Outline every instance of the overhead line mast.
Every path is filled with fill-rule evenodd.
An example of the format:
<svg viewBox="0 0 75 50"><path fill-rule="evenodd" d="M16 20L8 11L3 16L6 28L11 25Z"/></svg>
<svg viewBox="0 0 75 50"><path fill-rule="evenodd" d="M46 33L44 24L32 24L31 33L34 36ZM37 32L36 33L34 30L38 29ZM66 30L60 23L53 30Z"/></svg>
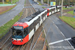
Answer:
<svg viewBox="0 0 75 50"><path fill-rule="evenodd" d="M63 15L63 0L62 0L61 7L61 18Z"/></svg>

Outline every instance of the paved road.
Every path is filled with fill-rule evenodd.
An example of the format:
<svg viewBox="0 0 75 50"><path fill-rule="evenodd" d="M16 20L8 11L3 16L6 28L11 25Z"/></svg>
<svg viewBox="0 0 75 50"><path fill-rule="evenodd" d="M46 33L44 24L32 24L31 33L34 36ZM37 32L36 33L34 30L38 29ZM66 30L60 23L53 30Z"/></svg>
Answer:
<svg viewBox="0 0 75 50"><path fill-rule="evenodd" d="M40 5L36 4L33 0L29 0L32 5L35 9L36 11L41 10L45 10L41 7L45 7L50 8L50 6L44 5Z"/></svg>
<svg viewBox="0 0 75 50"><path fill-rule="evenodd" d="M29 0L24 1L26 2L25 5L23 14L21 18L20 19L20 20L26 17L31 15L32 14L36 12L35 10L30 3Z"/></svg>
<svg viewBox="0 0 75 50"><path fill-rule="evenodd" d="M47 18L43 25L44 25L45 30L47 34L47 39L50 49L51 50L73 50L75 45L73 44L75 43L71 42L71 37L75 36L75 30L74 30L69 26L56 17L58 15L55 14ZM33 6L36 10L37 11L36 7L37 8L41 10L43 10L42 6L40 6L35 3L31 0L28 0L32 3Z"/></svg>
<svg viewBox="0 0 75 50"><path fill-rule="evenodd" d="M6 23L12 19L14 17L20 13L24 7L24 4L25 0L19 0L19 2L18 2L16 7L9 11L1 15L0 16L0 26L4 25Z"/></svg>
<svg viewBox="0 0 75 50"><path fill-rule="evenodd" d="M57 26L60 30L65 36L67 38L69 38L75 36L75 30L73 29L69 26L60 20L56 17L55 16L57 15L55 15L51 17L51 19Z"/></svg>
<svg viewBox="0 0 75 50"><path fill-rule="evenodd" d="M73 46L72 48L70 44L72 44L68 41L72 38L71 37L75 36L75 30L74 30L66 24L56 17L56 14L53 15L47 18L43 25L44 25L45 30L47 34L47 39L49 46L51 50L73 50Z"/></svg>

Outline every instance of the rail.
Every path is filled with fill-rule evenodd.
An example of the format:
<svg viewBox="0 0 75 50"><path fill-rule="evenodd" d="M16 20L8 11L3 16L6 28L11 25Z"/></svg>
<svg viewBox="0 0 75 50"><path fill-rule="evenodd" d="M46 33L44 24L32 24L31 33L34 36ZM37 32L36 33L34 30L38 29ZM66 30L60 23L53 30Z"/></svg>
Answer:
<svg viewBox="0 0 75 50"><path fill-rule="evenodd" d="M48 8L46 9L49 9L49 15L51 15L55 13L60 11L61 7L62 6L57 6L57 10L56 7ZM44 12L44 11L38 15L36 16L43 16L41 14L45 13ZM36 43L35 43L32 49L35 47ZM0 35L1 37L4 33ZM5 44L7 40L3 43ZM9 36L8 40L10 38ZM45 9L45 11L46 11L46 10ZM8 30L9 32L9 29ZM40 36L40 35L39 34L39 36ZM37 38L37 40L38 40L38 39ZM37 42L37 41L36 40L36 42ZM31 49L30 48L30 50L31 50Z"/></svg>

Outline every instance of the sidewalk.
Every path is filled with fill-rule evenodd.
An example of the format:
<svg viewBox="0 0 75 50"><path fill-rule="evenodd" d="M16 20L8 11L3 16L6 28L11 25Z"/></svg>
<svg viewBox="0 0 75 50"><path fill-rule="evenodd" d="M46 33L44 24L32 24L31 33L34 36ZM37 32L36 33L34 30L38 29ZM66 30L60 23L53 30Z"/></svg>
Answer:
<svg viewBox="0 0 75 50"><path fill-rule="evenodd" d="M0 7L8 6L12 6L16 4L0 4Z"/></svg>
<svg viewBox="0 0 75 50"><path fill-rule="evenodd" d="M9 11L1 15L0 16L0 26L1 26L8 22L9 21L21 12L24 7L24 4L25 0L19 0L19 2L18 2L16 7Z"/></svg>

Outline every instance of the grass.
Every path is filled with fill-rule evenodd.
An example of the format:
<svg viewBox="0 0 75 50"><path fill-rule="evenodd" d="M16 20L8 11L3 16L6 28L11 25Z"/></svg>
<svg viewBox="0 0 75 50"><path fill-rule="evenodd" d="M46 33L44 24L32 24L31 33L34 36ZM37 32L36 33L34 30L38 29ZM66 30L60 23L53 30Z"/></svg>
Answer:
<svg viewBox="0 0 75 50"><path fill-rule="evenodd" d="M11 20L2 26L0 28L0 38L1 38L8 32L9 28L11 28L12 25L19 20L23 13L23 11L18 14L20 15L15 16L13 20Z"/></svg>
<svg viewBox="0 0 75 50"><path fill-rule="evenodd" d="M43 7L41 8L45 8L47 7Z"/></svg>
<svg viewBox="0 0 75 50"><path fill-rule="evenodd" d="M58 17L61 19L74 28L75 28L75 18L71 17L63 16L62 17Z"/></svg>
<svg viewBox="0 0 75 50"><path fill-rule="evenodd" d="M12 3L10 2L4 2L4 4L10 4L15 3L19 1L20 0L12 0ZM1 1L0 4L3 4Z"/></svg>
<svg viewBox="0 0 75 50"><path fill-rule="evenodd" d="M73 11L68 11L70 12L66 12L69 14L73 15Z"/></svg>
<svg viewBox="0 0 75 50"><path fill-rule="evenodd" d="M0 2L1 5L3 3L1 2Z"/></svg>
<svg viewBox="0 0 75 50"><path fill-rule="evenodd" d="M45 38L45 34L43 29L43 32L42 37Z"/></svg>
<svg viewBox="0 0 75 50"><path fill-rule="evenodd" d="M63 10L71 9L75 8L73 7L67 8L63 7Z"/></svg>
<svg viewBox="0 0 75 50"><path fill-rule="evenodd" d="M0 2L0 4L3 4L3 2ZM9 4L5 2L4 2L4 4Z"/></svg>
<svg viewBox="0 0 75 50"><path fill-rule="evenodd" d="M8 10L5 11L0 13L0 15L5 13L9 11L15 7L17 5L14 6Z"/></svg>
<svg viewBox="0 0 75 50"><path fill-rule="evenodd" d="M13 0L12 3L15 3L19 1L20 0Z"/></svg>
<svg viewBox="0 0 75 50"><path fill-rule="evenodd" d="M42 5L41 2L38 1L39 5Z"/></svg>

